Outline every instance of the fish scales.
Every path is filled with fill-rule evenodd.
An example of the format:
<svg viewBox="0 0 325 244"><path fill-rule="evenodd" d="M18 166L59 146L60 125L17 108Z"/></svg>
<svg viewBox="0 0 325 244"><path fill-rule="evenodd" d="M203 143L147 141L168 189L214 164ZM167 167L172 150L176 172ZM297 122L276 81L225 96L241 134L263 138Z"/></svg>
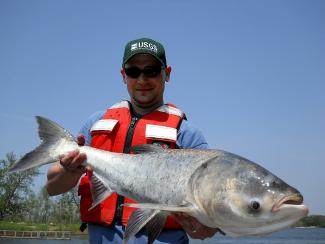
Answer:
<svg viewBox="0 0 325 244"><path fill-rule="evenodd" d="M131 154L112 153L111 157L107 159L105 163L101 160L101 155L88 159L90 165L94 167L95 172L102 176L106 175L108 185L117 187L117 189L112 189L124 195L127 195L138 201L155 202L159 202L175 204L183 202L186 197L187 184L190 177L198 166L199 166L212 156L218 153L215 151L208 151L203 154L198 150L176 150L170 151L166 150L165 152L159 154L155 153L149 153L137 155ZM89 147L85 147L80 150L87 154Z"/></svg>

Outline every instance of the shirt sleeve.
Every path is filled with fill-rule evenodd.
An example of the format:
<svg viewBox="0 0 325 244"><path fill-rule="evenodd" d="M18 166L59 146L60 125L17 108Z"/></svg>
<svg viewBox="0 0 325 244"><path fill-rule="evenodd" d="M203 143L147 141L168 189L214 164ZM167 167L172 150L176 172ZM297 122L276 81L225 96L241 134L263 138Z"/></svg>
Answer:
<svg viewBox="0 0 325 244"><path fill-rule="evenodd" d="M203 133L191 123L184 119L181 124L180 128L178 131L177 140L176 145L177 143L178 148L183 149L187 148L198 149L208 149L209 147L207 142L203 135Z"/></svg>
<svg viewBox="0 0 325 244"><path fill-rule="evenodd" d="M84 136L85 140L85 145L89 146L91 141L91 136L90 132L93 125L96 121L101 120L105 113L105 111L98 111L89 117L83 124L79 132L79 136L81 134Z"/></svg>

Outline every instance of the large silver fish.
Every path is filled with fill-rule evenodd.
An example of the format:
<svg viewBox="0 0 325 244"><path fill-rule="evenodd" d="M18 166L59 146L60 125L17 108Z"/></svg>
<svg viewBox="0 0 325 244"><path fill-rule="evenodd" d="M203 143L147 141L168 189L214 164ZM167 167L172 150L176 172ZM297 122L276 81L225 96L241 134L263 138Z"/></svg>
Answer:
<svg viewBox="0 0 325 244"><path fill-rule="evenodd" d="M268 234L288 227L308 214L308 209L303 204L303 197L298 191L262 167L244 158L231 153L219 150L194 150L188 149L176 150L164 149L151 145L138 145L132 149L138 154L126 154L103 151L86 146L79 147L73 136L57 124L43 117L36 117L39 125L39 136L43 141L41 145L24 156L11 168L10 172L20 171L57 161L63 155L70 151L78 149L87 155L87 164L92 166L94 170L92 180L94 207L113 192L135 199L140 204L129 204L128 206L138 208L130 218L124 237L124 244L144 227L148 228L149 244L153 242L159 234L164 225L167 216L172 213L179 212L184 212L194 217L204 225L222 230L226 234L233 236L260 235Z"/></svg>

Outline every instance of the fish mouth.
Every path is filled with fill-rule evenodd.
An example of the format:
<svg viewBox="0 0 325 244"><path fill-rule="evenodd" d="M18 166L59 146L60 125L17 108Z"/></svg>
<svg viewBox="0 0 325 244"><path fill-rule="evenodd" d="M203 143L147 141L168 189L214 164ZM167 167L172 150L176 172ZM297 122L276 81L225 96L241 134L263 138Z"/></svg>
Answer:
<svg viewBox="0 0 325 244"><path fill-rule="evenodd" d="M275 203L271 210L272 212L276 212L280 210L281 208L291 206L298 206L296 207L302 206L303 201L303 197L300 193L296 193L294 194L290 194L292 195L285 196Z"/></svg>

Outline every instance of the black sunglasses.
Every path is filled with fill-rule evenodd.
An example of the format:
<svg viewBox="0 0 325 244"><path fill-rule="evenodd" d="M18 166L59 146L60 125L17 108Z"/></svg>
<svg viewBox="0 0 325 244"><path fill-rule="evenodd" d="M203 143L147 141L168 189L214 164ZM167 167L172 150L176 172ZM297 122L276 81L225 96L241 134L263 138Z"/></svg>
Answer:
<svg viewBox="0 0 325 244"><path fill-rule="evenodd" d="M129 67L125 68L125 74L131 78L137 79L135 78L138 78L142 72L144 76L148 78L152 78L156 77L160 74L163 67L159 66L146 66L148 67L144 67L144 69L141 69L137 67Z"/></svg>

